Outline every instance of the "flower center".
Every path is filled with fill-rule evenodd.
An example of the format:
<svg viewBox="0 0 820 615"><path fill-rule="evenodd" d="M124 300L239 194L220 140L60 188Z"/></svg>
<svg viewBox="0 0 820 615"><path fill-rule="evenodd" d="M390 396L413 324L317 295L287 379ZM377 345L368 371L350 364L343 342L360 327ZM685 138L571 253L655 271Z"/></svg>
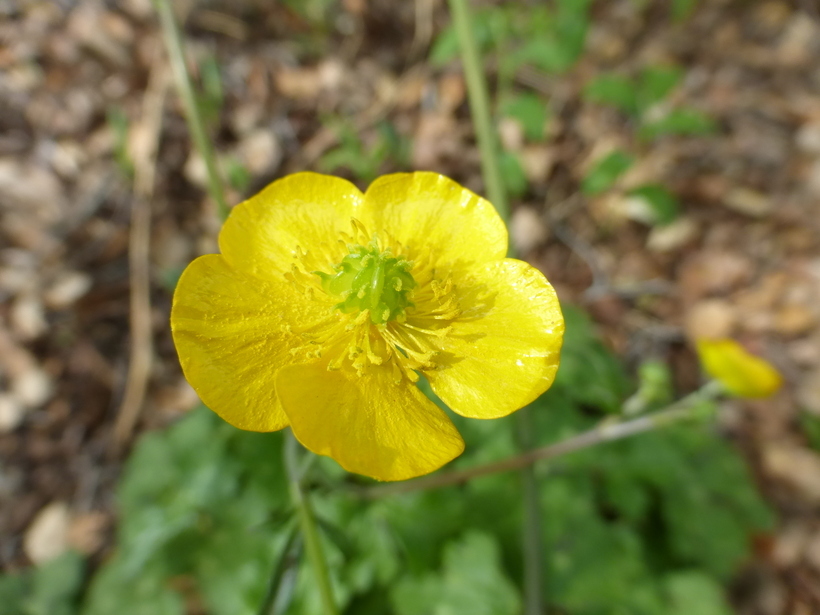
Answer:
<svg viewBox="0 0 820 615"><path fill-rule="evenodd" d="M402 323L406 318L405 309L414 305L410 299L413 290L417 285L410 271L413 263L401 256L394 256L390 247L382 251L379 246L378 239L375 234L367 245L355 244L347 244L349 253L338 264L333 266L335 273L313 272L320 277L323 290L330 295L338 297L342 300L335 307L345 314L369 311L372 324L385 324L396 319Z"/></svg>

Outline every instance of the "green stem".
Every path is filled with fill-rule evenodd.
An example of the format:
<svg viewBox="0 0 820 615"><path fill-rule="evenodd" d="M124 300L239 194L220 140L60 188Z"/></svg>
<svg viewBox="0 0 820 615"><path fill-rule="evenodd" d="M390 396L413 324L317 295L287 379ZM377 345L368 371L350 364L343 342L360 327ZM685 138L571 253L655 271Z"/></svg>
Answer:
<svg viewBox="0 0 820 615"><path fill-rule="evenodd" d="M205 162L208 181L208 192L217 205L219 214L223 221L227 218L229 211L225 198L224 186L217 166L215 152L209 139L186 64L182 37L169 0L153 0L160 19L164 39L173 73L176 86L184 107L185 117L195 147Z"/></svg>
<svg viewBox="0 0 820 615"><path fill-rule="evenodd" d="M317 527L316 521L310 501L308 493L303 490L301 483L301 474L297 457L299 444L290 430L288 430L284 449L285 464L290 484L291 497L296 508L308 558L313 570L324 609L325 615L339 615L334 598L328 568Z"/></svg>
<svg viewBox="0 0 820 615"><path fill-rule="evenodd" d="M522 482L524 511L523 520L522 544L524 560L524 599L526 615L540 615L544 613L543 603L544 594L543 590L544 566L543 541L541 527L542 512L539 497L538 482L533 465L528 465L520 470ZM531 409L527 407L516 412L516 423L519 447L525 452L533 450L533 424Z"/></svg>
<svg viewBox="0 0 820 615"><path fill-rule="evenodd" d="M497 153L498 143L490 112L489 96L478 47L474 38L467 0L449 0L453 23L458 37L471 110L481 158L482 172L488 197L505 221L509 221L509 207L504 188Z"/></svg>
<svg viewBox="0 0 820 615"><path fill-rule="evenodd" d="M481 158L482 172L488 197L509 227L510 211L499 165L497 134L491 117L488 90L478 46L473 35L472 24L467 0L449 0L453 23L458 37L471 110ZM538 482L532 467L527 465L521 469L524 508L523 529L525 611L527 615L543 615L543 547L541 531L541 519L542 513L538 496ZM532 419L529 408L523 408L516 413L520 447L526 452L532 448L531 427ZM514 254L511 247L507 254Z"/></svg>
<svg viewBox="0 0 820 615"><path fill-rule="evenodd" d="M530 450L515 456L474 467L434 474L404 482L379 485L364 489L360 493L369 498L384 497L451 486L461 484L478 477L517 470L541 461L550 460L581 450L661 428L696 417L702 410L700 404L714 401L726 393L724 388L718 381L709 381L703 387L660 410L630 420L604 421L594 428L553 444Z"/></svg>

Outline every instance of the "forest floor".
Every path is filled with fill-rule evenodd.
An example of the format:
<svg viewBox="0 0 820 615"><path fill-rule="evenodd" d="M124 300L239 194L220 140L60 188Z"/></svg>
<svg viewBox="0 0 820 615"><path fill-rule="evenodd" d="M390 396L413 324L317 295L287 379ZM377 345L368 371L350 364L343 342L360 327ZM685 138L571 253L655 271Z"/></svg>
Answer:
<svg viewBox="0 0 820 615"><path fill-rule="evenodd" d="M820 376L820 10L814 2L703 0L685 20L671 20L664 3L595 2L584 52L571 68L557 75L534 69L519 70L506 88L537 94L552 109L544 139L531 139L521 122L506 117L499 125L504 149L520 161L526 184L515 200L510 233L520 255L544 271L564 301L580 305L593 316L605 341L632 367L651 356L671 363L678 392L691 391L701 377L691 341L701 336L734 337L776 365L788 383L772 400L727 402L720 426L744 450L766 499L779 514L777 529L756 539L755 556L737 582L738 607L744 615L820 613L820 458ZM204 163L191 147L150 0L0 0L0 570L16 570L66 544L97 557L110 546L116 520L112 492L130 444L140 432L165 427L199 402L179 370L168 326L171 293L178 273L197 255L217 251L218 215L205 190ZM430 62L430 45L447 21L445 3L432 0L344 0L330 17L319 21L277 2L212 0L174 3L184 14L192 68L207 93L202 103L230 185L229 203L237 203L276 177L305 168L343 174L363 186L376 174L411 169L435 169L482 193L479 161L459 61ZM696 109L716 123L712 134L639 139L634 118L584 97L585 84L601 73L636 75L649 65L679 67L683 78L663 105ZM596 194L581 188L585 172L614 149L630 151L635 162L611 187ZM633 188L660 184L677 200L677 212L670 224L651 224ZM490 56L487 69L493 84L504 58Z"/></svg>

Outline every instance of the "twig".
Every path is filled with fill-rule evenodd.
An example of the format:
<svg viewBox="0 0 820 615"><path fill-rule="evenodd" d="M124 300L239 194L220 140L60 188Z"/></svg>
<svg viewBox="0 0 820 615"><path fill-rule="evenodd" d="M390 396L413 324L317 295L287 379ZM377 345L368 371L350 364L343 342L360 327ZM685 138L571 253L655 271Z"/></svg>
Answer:
<svg viewBox="0 0 820 615"><path fill-rule="evenodd" d="M217 165L215 152L207 134L185 60L182 37L169 0L153 0L159 15L166 46L177 89L183 104L185 118L195 146L205 163L207 173L209 194L216 204L221 219L226 219L229 211L225 198L224 185Z"/></svg>
<svg viewBox="0 0 820 615"><path fill-rule="evenodd" d="M606 442L614 441L682 421L696 414L697 402L716 398L723 390L722 386L715 381L710 381L700 389L681 399L664 409L652 414L629 420L602 424L597 427L557 443L531 450L503 460L461 470L433 475L401 483L392 483L366 488L360 492L367 498L377 498L456 485L478 477L521 469L539 461L552 459Z"/></svg>
<svg viewBox="0 0 820 615"><path fill-rule="evenodd" d="M141 126L143 140L138 151L132 152L134 167L134 196L132 204L132 217L129 235L130 319L130 335L131 339L128 375L123 399L114 428L114 446L122 448L130 439L142 408L151 368L152 346L149 257L150 247L151 205L155 184L156 156L161 130L164 103L169 83L167 71L161 54L157 54L142 103Z"/></svg>

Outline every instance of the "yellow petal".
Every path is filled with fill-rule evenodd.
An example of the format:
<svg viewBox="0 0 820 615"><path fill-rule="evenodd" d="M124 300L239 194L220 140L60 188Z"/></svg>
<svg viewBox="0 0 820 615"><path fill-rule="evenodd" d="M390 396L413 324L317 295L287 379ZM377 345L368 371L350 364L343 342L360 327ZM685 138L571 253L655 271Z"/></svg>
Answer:
<svg viewBox="0 0 820 615"><path fill-rule="evenodd" d="M435 358L437 369L425 373L434 391L456 412L466 417L487 419L505 416L531 402L551 386L558 367L564 329L564 321L555 291L540 271L521 261L505 259L478 267L455 282L462 314L454 323L452 332L440 340L442 354Z"/></svg>
<svg viewBox="0 0 820 615"><path fill-rule="evenodd" d="M315 453L332 457L346 470L385 481L404 480L432 472L459 455L464 449L463 440L449 418L414 386L405 379L396 385L390 369L371 367L361 377L351 370L328 371L324 364L306 364L283 368L278 374L276 388L296 438L307 448Z"/></svg>
<svg viewBox="0 0 820 615"><path fill-rule="evenodd" d="M182 274L174 294L171 321L173 337L185 377L197 392L204 403L229 423L241 429L256 431L272 431L286 427L288 421L275 394L275 375L280 367L290 362L291 358L288 348L299 344L286 325L290 323L310 323L327 316L327 305L309 303L287 283L255 279L230 267L221 255L207 255L194 260Z"/></svg>
<svg viewBox="0 0 820 615"><path fill-rule="evenodd" d="M370 185L365 194L362 221L371 232L384 230L401 243L404 248L403 255L412 260L431 254L435 255L437 267L460 268L505 258L508 245L506 225L489 202L444 176L430 172L417 172L386 175L379 178Z"/></svg>
<svg viewBox="0 0 820 615"><path fill-rule="evenodd" d="M231 212L219 235L220 250L228 262L235 268L262 278L274 277L291 268L297 248L313 253L320 262L315 265L325 270L339 261L346 251L340 251L338 240L341 233L351 231L351 218L357 216L364 196L352 183L340 178L308 172L303 172L287 176L270 184L261 192L236 206Z"/></svg>
<svg viewBox="0 0 820 615"><path fill-rule="evenodd" d="M703 339L697 341L696 348L704 369L710 376L722 383L727 391L739 397L758 398L768 397L776 392L782 385L782 378L779 372L765 360L749 353L738 343L730 339L709 340Z"/></svg>

